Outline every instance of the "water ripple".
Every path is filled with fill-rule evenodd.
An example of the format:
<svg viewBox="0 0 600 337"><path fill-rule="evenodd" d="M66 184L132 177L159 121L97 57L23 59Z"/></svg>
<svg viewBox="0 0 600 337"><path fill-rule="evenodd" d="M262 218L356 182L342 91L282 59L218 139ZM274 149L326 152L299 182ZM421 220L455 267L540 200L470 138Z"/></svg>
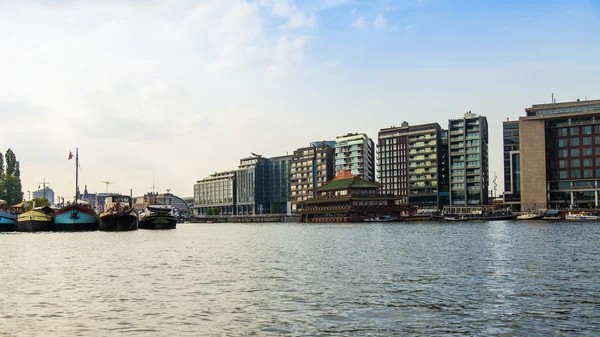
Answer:
<svg viewBox="0 0 600 337"><path fill-rule="evenodd" d="M24 233L0 235L1 275L0 316L3 334L13 336L117 335L136 336L187 336L208 335L231 336L360 336L487 335L570 336L600 335L600 272L597 266L600 253L600 226L592 224L526 224L515 222L458 224L423 223L419 224L223 224L181 225L174 231L137 231L125 233Z"/></svg>

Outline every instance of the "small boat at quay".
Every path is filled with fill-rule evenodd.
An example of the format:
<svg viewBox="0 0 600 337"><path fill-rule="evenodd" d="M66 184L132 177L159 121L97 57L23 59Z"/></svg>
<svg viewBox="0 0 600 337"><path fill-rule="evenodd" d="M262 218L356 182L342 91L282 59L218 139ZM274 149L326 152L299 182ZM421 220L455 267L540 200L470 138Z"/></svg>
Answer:
<svg viewBox="0 0 600 337"><path fill-rule="evenodd" d="M173 208L169 205L150 205L140 214L139 227L141 229L176 229L177 219L173 213Z"/></svg>
<svg viewBox="0 0 600 337"><path fill-rule="evenodd" d="M522 213L515 218L518 220L533 220L540 219L544 216L541 214L539 214L531 212L524 212Z"/></svg>
<svg viewBox="0 0 600 337"><path fill-rule="evenodd" d="M543 216L542 219L545 220L561 220L560 213L560 211L555 209L550 209L552 210L548 210Z"/></svg>
<svg viewBox="0 0 600 337"><path fill-rule="evenodd" d="M54 209L47 206L36 208L18 215L17 220L17 230L24 232L47 231L53 230L53 221Z"/></svg>
<svg viewBox="0 0 600 337"><path fill-rule="evenodd" d="M138 229L138 218L132 205L132 200L130 196L122 195L107 196L105 201L104 210L99 217L99 230L104 231L129 231Z"/></svg>
<svg viewBox="0 0 600 337"><path fill-rule="evenodd" d="M398 217L391 216L387 215L385 215L385 216L369 218L365 218L364 221L367 222L389 222L398 220Z"/></svg>
<svg viewBox="0 0 600 337"><path fill-rule="evenodd" d="M599 213L593 212L587 212L575 213L569 212L569 213L565 215L565 220L598 220L600 219L600 215L597 214Z"/></svg>
<svg viewBox="0 0 600 337"><path fill-rule="evenodd" d="M443 218L444 221L465 221L469 220L469 218L463 215L445 215Z"/></svg>
<svg viewBox="0 0 600 337"><path fill-rule="evenodd" d="M94 210L92 210L88 203L83 201L78 200L78 170L79 166L78 161L78 149L76 149L75 164L76 168L75 173L75 198L74 202L63 206L55 213L54 224L54 231L91 231L99 229L98 219ZM70 151L69 159L73 158Z"/></svg>

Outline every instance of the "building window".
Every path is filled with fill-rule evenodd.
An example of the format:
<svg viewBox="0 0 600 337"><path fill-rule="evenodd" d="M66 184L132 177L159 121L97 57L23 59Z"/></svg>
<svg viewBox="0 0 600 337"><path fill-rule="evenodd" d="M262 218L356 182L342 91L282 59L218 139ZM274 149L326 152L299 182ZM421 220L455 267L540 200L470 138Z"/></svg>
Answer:
<svg viewBox="0 0 600 337"><path fill-rule="evenodd" d="M571 178L576 179L581 178L581 171L579 170L571 170Z"/></svg>
<svg viewBox="0 0 600 337"><path fill-rule="evenodd" d="M567 139L563 138L559 138L558 143L558 147L566 147L567 145Z"/></svg>
<svg viewBox="0 0 600 337"><path fill-rule="evenodd" d="M571 157L576 157L580 156L580 152L579 149L571 149Z"/></svg>
<svg viewBox="0 0 600 337"><path fill-rule="evenodd" d="M583 137L582 140L582 145L592 145L592 138L590 137Z"/></svg>
<svg viewBox="0 0 600 337"><path fill-rule="evenodd" d="M571 168L579 168L580 166L580 159L575 159L571 160Z"/></svg>
<svg viewBox="0 0 600 337"><path fill-rule="evenodd" d="M568 136L568 128L561 128L557 130L559 131L558 132L559 136L564 137ZM599 132L600 134L600 131Z"/></svg>
<svg viewBox="0 0 600 337"><path fill-rule="evenodd" d="M568 149L563 149L565 150L559 150L558 153L558 157L561 158L565 158L569 156L568 153L569 155Z"/></svg>
<svg viewBox="0 0 600 337"><path fill-rule="evenodd" d="M592 170L590 169L584 169L583 172L583 178L591 178L592 176Z"/></svg>
<svg viewBox="0 0 600 337"><path fill-rule="evenodd" d="M580 139L578 138L572 138L570 139L571 143L571 146L579 146L580 144Z"/></svg>
<svg viewBox="0 0 600 337"><path fill-rule="evenodd" d="M566 168L567 166L567 160L559 160L559 168Z"/></svg>
<svg viewBox="0 0 600 337"><path fill-rule="evenodd" d="M590 125L588 126L583 126L583 134L588 135L592 134L592 126Z"/></svg>
<svg viewBox="0 0 600 337"><path fill-rule="evenodd" d="M570 130L570 135L573 136L579 135L579 127L571 127Z"/></svg>
<svg viewBox="0 0 600 337"><path fill-rule="evenodd" d="M591 156L593 155L593 151L591 147L588 147L583 149L583 155L586 156Z"/></svg>
<svg viewBox="0 0 600 337"><path fill-rule="evenodd" d="M593 163L592 159L587 158L583 160L583 166L586 167L591 167Z"/></svg>
<svg viewBox="0 0 600 337"><path fill-rule="evenodd" d="M559 171L559 178L562 179L567 179L568 177L568 171Z"/></svg>

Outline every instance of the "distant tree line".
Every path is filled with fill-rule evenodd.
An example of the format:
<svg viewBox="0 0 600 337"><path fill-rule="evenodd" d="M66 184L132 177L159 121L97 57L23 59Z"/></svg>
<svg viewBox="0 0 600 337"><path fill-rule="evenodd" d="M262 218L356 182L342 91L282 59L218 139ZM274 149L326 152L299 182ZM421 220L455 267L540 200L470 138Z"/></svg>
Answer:
<svg viewBox="0 0 600 337"><path fill-rule="evenodd" d="M20 203L23 199L23 195L20 174L20 166L19 161L17 161L14 152L9 148L4 156L0 152L0 199L5 200L9 206L11 206Z"/></svg>

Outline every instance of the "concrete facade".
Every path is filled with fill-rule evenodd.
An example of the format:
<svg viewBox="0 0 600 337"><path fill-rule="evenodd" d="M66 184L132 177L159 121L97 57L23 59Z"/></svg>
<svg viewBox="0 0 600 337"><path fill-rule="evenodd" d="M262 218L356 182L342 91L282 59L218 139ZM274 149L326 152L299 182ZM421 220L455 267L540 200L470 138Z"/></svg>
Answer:
<svg viewBox="0 0 600 337"><path fill-rule="evenodd" d="M524 210L540 208L547 208L546 201L546 158L545 135L545 124L544 120L529 119L521 117L519 123L519 129L520 133L519 140L520 145L521 195L521 209Z"/></svg>

